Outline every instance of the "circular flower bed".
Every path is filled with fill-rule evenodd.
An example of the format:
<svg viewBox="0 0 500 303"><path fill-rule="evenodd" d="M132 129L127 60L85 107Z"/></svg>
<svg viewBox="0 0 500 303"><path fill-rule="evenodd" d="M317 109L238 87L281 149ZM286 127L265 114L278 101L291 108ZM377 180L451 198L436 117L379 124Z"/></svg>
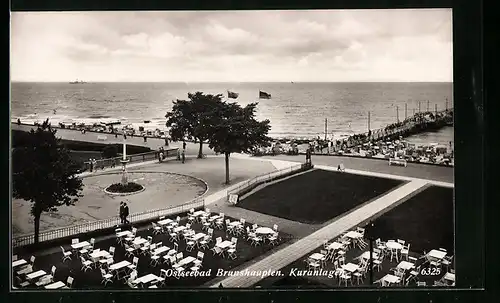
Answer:
<svg viewBox="0 0 500 303"><path fill-rule="evenodd" d="M132 193L141 191L145 188L141 185L133 182L130 182L124 185L120 183L117 183L113 184L106 188L106 191L113 193Z"/></svg>

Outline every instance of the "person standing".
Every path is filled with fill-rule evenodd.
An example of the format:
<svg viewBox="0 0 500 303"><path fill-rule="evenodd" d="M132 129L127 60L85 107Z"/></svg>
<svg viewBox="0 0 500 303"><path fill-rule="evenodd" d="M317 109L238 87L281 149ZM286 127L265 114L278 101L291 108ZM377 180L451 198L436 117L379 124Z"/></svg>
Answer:
<svg viewBox="0 0 500 303"><path fill-rule="evenodd" d="M124 215L124 202L122 202L124 201L120 202L119 212L120 222L122 224L124 224L125 220Z"/></svg>
<svg viewBox="0 0 500 303"><path fill-rule="evenodd" d="M124 223L126 224L130 223L127 218L129 214L129 208L127 204L128 203L124 203L124 211L123 215L124 219Z"/></svg>
<svg viewBox="0 0 500 303"><path fill-rule="evenodd" d="M306 151L306 163L311 163L311 148L308 148Z"/></svg>
<svg viewBox="0 0 500 303"><path fill-rule="evenodd" d="M166 136L165 139L165 146L169 146L168 138Z"/></svg>
<svg viewBox="0 0 500 303"><path fill-rule="evenodd" d="M182 163L185 163L185 149L183 149L182 152L181 156L182 160Z"/></svg>
<svg viewBox="0 0 500 303"><path fill-rule="evenodd" d="M183 141L183 150L187 149L186 148L186 144L187 145L184 139Z"/></svg>
<svg viewBox="0 0 500 303"><path fill-rule="evenodd" d="M147 136L145 135L143 136L144 142L147 142Z"/></svg>
<svg viewBox="0 0 500 303"><path fill-rule="evenodd" d="M93 160L91 157L89 160L90 170L90 172L93 172L93 163L94 165Z"/></svg>

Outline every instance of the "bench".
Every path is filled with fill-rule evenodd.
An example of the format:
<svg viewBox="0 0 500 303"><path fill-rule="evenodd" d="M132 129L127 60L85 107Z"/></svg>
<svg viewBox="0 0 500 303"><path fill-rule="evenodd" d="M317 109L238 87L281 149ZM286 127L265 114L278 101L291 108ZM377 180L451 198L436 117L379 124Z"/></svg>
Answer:
<svg viewBox="0 0 500 303"><path fill-rule="evenodd" d="M106 141L107 140L107 136L103 135L98 135L97 138L97 140L102 141Z"/></svg>
<svg viewBox="0 0 500 303"><path fill-rule="evenodd" d="M401 159L391 158L389 160L389 165L395 164L396 165L401 165L405 167L407 166L407 161L405 159Z"/></svg>

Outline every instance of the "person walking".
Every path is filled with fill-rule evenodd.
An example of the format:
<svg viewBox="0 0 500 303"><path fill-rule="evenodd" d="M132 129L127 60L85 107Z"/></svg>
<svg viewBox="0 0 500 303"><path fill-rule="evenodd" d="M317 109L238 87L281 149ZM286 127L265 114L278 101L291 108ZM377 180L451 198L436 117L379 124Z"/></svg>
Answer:
<svg viewBox="0 0 500 303"><path fill-rule="evenodd" d="M145 135L143 136L144 142L147 142L147 136Z"/></svg>
<svg viewBox="0 0 500 303"><path fill-rule="evenodd" d="M186 148L186 144L187 145L184 139L183 141L183 150L187 149Z"/></svg>
<svg viewBox="0 0 500 303"><path fill-rule="evenodd" d="M124 215L124 202L122 202L124 201L120 202L119 212L120 222L122 224L124 224L125 220Z"/></svg>
<svg viewBox="0 0 500 303"><path fill-rule="evenodd" d="M165 146L169 146L169 142L167 141L169 141L167 137L165 137Z"/></svg>
<svg viewBox="0 0 500 303"><path fill-rule="evenodd" d="M124 203L124 213L123 211L124 222L125 224L129 224L130 223L127 218L129 214L129 208L127 204L128 203Z"/></svg>
<svg viewBox="0 0 500 303"><path fill-rule="evenodd" d="M90 172L93 172L93 167L94 163L92 158L90 158L89 161L90 168Z"/></svg>
<svg viewBox="0 0 500 303"><path fill-rule="evenodd" d="M182 160L182 163L185 163L185 149L183 149L182 152L181 156Z"/></svg>

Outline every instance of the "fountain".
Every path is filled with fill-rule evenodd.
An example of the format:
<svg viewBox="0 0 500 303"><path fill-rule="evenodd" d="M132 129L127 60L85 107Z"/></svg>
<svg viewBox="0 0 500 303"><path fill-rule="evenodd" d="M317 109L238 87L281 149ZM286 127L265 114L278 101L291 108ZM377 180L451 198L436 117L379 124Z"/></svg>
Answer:
<svg viewBox="0 0 500 303"><path fill-rule="evenodd" d="M124 139L123 144L123 156L120 162L122 165L122 173L121 182L113 184L104 189L106 193L114 195L128 195L144 191L145 187L137 183L128 181L127 169L126 164L131 161L127 158L126 151L126 139Z"/></svg>

